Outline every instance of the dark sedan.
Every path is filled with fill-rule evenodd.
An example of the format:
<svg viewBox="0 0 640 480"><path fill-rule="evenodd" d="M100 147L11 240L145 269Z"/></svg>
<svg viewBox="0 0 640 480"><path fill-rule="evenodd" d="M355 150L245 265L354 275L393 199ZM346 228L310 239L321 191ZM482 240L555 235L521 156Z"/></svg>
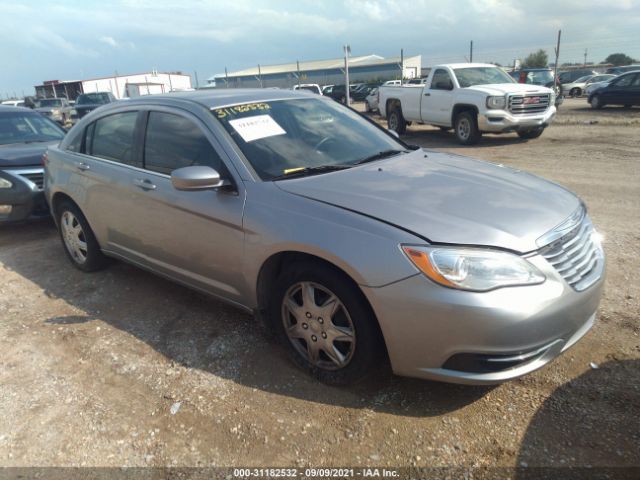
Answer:
<svg viewBox="0 0 640 480"><path fill-rule="evenodd" d="M111 92L97 92L95 93L87 93L79 95L76 101L75 108L77 118L81 118L91 111L103 105L117 101Z"/></svg>
<svg viewBox="0 0 640 480"><path fill-rule="evenodd" d="M602 87L592 92L588 98L588 101L594 109L598 109L608 105L622 105L626 107L630 107L634 105L640 105L640 66L638 70L621 75Z"/></svg>
<svg viewBox="0 0 640 480"><path fill-rule="evenodd" d="M43 193L43 176L42 157L48 146L57 144L64 136L65 132L54 122L27 108L13 107L0 107L0 223L23 220L33 216L45 216L49 214Z"/></svg>

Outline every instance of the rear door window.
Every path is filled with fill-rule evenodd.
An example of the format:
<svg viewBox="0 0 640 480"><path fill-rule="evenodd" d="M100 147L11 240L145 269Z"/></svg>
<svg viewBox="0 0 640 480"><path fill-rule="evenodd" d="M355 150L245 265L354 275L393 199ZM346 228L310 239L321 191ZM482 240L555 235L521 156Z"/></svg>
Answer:
<svg viewBox="0 0 640 480"><path fill-rule="evenodd" d="M147 170L169 175L174 169L191 166L208 166L213 168L223 175L224 166L221 159L199 126L192 121L180 115L162 112L150 111L148 119L145 138L144 157L144 165Z"/></svg>
<svg viewBox="0 0 640 480"><path fill-rule="evenodd" d="M128 112L118 113L103 117L95 121L92 129L89 129L87 139L90 146L90 154L93 156L133 166L138 166L135 144L136 123L138 115L138 111L132 111Z"/></svg>

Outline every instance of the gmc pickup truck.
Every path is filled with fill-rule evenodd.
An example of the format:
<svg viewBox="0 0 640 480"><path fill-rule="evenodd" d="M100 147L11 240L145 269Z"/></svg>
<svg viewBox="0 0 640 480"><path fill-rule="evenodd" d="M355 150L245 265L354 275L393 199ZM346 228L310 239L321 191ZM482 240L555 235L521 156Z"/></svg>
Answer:
<svg viewBox="0 0 640 480"><path fill-rule="evenodd" d="M388 128L400 134L404 134L407 126L413 122L437 126L446 131L453 128L459 143L466 145L478 143L483 132L498 133L516 132L521 138L530 139L539 137L556 115L554 90L541 86L518 83L500 68L490 64L465 63L440 65L432 68L425 85L393 86L380 86L379 108L381 116L388 118Z"/></svg>

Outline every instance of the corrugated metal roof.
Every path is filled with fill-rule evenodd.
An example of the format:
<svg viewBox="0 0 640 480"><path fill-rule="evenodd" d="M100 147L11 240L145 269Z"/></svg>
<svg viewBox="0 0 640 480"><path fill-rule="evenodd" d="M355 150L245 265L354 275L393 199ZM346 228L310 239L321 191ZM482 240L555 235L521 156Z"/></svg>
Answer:
<svg viewBox="0 0 640 480"><path fill-rule="evenodd" d="M292 63L273 65L262 65L243 70L227 73L228 78L238 77L252 76L287 73L292 72L297 72L298 66L295 61ZM299 71L304 72L319 70L339 69L344 67L344 58L313 61L299 61ZM351 67L380 65L400 62L400 57L386 58L374 54L349 58L349 66ZM225 74L218 74L209 78L211 81L215 79L225 78ZM417 57L405 57L406 60Z"/></svg>

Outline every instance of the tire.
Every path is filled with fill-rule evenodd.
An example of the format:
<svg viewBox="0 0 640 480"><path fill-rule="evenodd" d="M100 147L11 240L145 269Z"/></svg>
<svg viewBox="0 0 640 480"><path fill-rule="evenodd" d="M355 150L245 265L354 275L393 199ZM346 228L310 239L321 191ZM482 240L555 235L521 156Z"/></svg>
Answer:
<svg viewBox="0 0 640 480"><path fill-rule="evenodd" d="M368 102L366 100L365 102L365 112L367 113L371 113L372 111L372 110Z"/></svg>
<svg viewBox="0 0 640 480"><path fill-rule="evenodd" d="M371 373L384 355L385 350L375 316L363 295L352 281L342 273L322 263L303 262L291 265L279 276L271 293L271 303L267 306L268 324L285 347L293 362L322 382L337 385L351 384ZM324 305L330 299L332 294L339 306L332 315ZM334 360L326 353L333 349ZM331 341L332 335L344 339ZM303 289L309 293L303 298Z"/></svg>
<svg viewBox="0 0 640 480"><path fill-rule="evenodd" d="M537 138L541 136L545 128L541 127L540 128L536 128L517 132L519 137L523 139L533 139Z"/></svg>
<svg viewBox="0 0 640 480"><path fill-rule="evenodd" d="M463 111L456 116L454 123L454 131L459 143L463 145L473 145L479 142L482 135L478 128L476 115L474 113L467 111Z"/></svg>
<svg viewBox="0 0 640 480"><path fill-rule="evenodd" d="M572 97L579 97L581 94L581 90L578 88L572 88L569 93L569 96Z"/></svg>
<svg viewBox="0 0 640 480"><path fill-rule="evenodd" d="M388 128L394 131L400 135L404 134L406 131L407 124L403 116L400 108L396 107L388 111L387 120Z"/></svg>
<svg viewBox="0 0 640 480"><path fill-rule="evenodd" d="M591 98L590 103L592 108L595 109L601 109L604 105L599 95L595 95Z"/></svg>
<svg viewBox="0 0 640 480"><path fill-rule="evenodd" d="M93 232L90 227L85 217L78 207L73 203L69 201L63 201L56 210L56 218L59 232L63 245L65 253L75 267L84 272L92 272L102 269L108 265L109 260L102 252Z"/></svg>

